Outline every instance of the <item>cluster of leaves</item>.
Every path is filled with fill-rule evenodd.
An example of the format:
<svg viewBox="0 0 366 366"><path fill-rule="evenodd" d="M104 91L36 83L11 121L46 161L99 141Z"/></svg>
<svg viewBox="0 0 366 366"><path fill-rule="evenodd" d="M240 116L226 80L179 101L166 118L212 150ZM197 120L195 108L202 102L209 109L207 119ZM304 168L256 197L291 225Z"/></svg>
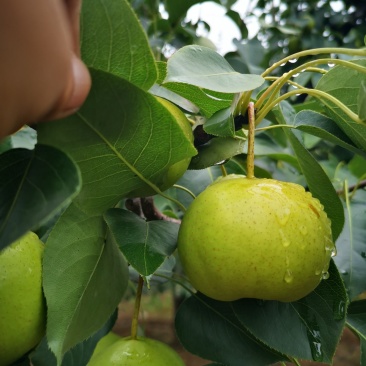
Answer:
<svg viewBox="0 0 366 366"><path fill-rule="evenodd" d="M246 132L235 124L235 117L245 118L247 102L252 99L257 107L256 176L292 181L305 185L323 204L332 222L332 229L339 253L329 267L330 277L308 296L293 303L244 299L234 302L218 302L199 294L190 294L179 308L176 317L176 331L181 342L190 352L223 365L241 365L243 359L254 366L303 359L330 363L345 324L358 334L364 351L366 346L366 301L357 298L366 288L364 281L366 258L365 190L357 189L365 178L366 134L364 101L366 97L366 55L363 51L338 49L339 54L357 55L362 59L352 62L326 58L302 64L281 77L275 75L281 64L292 65L293 57L287 58L267 69L268 65L256 63L248 49L254 45L238 44L238 51L230 60L248 71L247 75L235 71L225 58L208 48L197 46L182 47L166 62L155 60L150 43L128 1L107 2L92 0L83 3L81 36L83 58L90 68L93 84L89 97L78 113L64 120L40 125L37 131L25 129L1 143L0 166L1 170L0 243L3 248L28 230L36 230L46 242L44 261L44 291L47 303L47 337L30 357L34 366L48 365L79 366L87 363L97 340L113 326L113 314L125 291L131 271L151 280L158 275L176 280L179 269L174 256L178 224L168 221L149 221L123 208L127 199L147 187L157 193L156 204L161 211L180 219L193 198L187 191L197 195L221 173L222 163L228 172L246 174ZM210 139L196 149L175 122L173 116L154 98L153 94L169 99L184 109ZM157 175L176 162L192 157L190 168L178 183L186 189L173 188L163 193L154 183ZM181 15L197 1L188 1L174 19L173 1L166 1L171 32L179 37ZM293 105L287 101L297 94L311 95L302 105ZM136 2L132 4L141 11L157 5L156 1ZM302 75L320 79L315 89L306 88L309 79ZM289 84L297 88L280 93ZM360 363L366 365L365 352ZM298 56L314 55L309 51ZM331 68L328 62L339 64Z"/></svg>

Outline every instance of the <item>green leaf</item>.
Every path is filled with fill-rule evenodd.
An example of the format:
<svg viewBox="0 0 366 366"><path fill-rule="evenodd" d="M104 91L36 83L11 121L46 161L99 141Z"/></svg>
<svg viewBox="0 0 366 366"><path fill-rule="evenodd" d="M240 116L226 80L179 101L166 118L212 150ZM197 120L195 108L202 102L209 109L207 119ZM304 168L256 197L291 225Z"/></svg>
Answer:
<svg viewBox="0 0 366 366"><path fill-rule="evenodd" d="M216 136L225 137L234 137L235 133L234 119L232 113L232 108L227 108L216 112L204 123L203 127L205 132Z"/></svg>
<svg viewBox="0 0 366 366"><path fill-rule="evenodd" d="M263 66L263 62L266 58L266 50L263 46L261 42L256 39L252 39L245 43L235 39L234 38L233 42L237 49L238 54L240 55L241 61L243 61L250 73L258 74L262 74L265 70Z"/></svg>
<svg viewBox="0 0 366 366"><path fill-rule="evenodd" d="M176 248L179 225L168 221L146 221L132 212L116 208L112 208L107 211L104 216L112 236L129 263L134 268L143 276L148 276L154 273L160 267L167 257L171 256Z"/></svg>
<svg viewBox="0 0 366 366"><path fill-rule="evenodd" d="M356 155L357 156L354 156L348 164L348 168L351 173L356 177L359 179L364 179L362 178L366 177L366 159Z"/></svg>
<svg viewBox="0 0 366 366"><path fill-rule="evenodd" d="M201 294L197 294L192 296L183 302L179 308L176 315L175 324L177 335L183 346L190 352L203 358L227 365L234 366L243 366L243 359L247 365L265 365L274 363L281 360L286 360L287 358L272 350L256 339L245 329L235 316L230 302L222 302L211 299Z"/></svg>
<svg viewBox="0 0 366 366"><path fill-rule="evenodd" d="M245 141L241 139L236 139L228 137L219 137L211 139L208 143L203 145L198 148L198 154L192 158L189 169L204 169L214 165L221 164L232 157L239 154L243 153L244 149Z"/></svg>
<svg viewBox="0 0 366 366"><path fill-rule="evenodd" d="M171 114L156 98L130 83L114 76L98 70L92 70L93 82L93 87L85 103L78 113L63 120L43 124L39 126L38 135L39 141L58 147L72 156L80 168L83 180L83 188L79 195L74 202L84 210L93 213L102 214L124 197L134 191L152 190L159 193L158 183L171 165L195 154L196 150L176 120Z"/></svg>
<svg viewBox="0 0 366 366"><path fill-rule="evenodd" d="M366 290L366 285L365 281L366 275L366 247L365 243L366 233L366 191L358 190L349 203L345 202L344 207L346 220L344 229L336 242L337 251L337 255L334 259L339 269L348 292L350 299L353 299Z"/></svg>
<svg viewBox="0 0 366 366"><path fill-rule="evenodd" d="M149 89L150 93L156 96L158 96L168 100L172 102L187 111L191 113L195 114L199 112L199 108L194 104L187 99L172 91L162 86L155 84Z"/></svg>
<svg viewBox="0 0 366 366"><path fill-rule="evenodd" d="M360 87L357 101L358 109L358 115L362 121L366 122L366 102L365 104L366 98L366 80L362 80L361 83Z"/></svg>
<svg viewBox="0 0 366 366"><path fill-rule="evenodd" d="M332 228L333 240L336 240L342 231L344 224L344 214L342 204L331 182L323 169L309 151L305 149L303 145L297 137L292 132L287 130L286 132L297 156L299 164L308 184L310 190L313 196L319 199L324 206L325 211L331 221Z"/></svg>
<svg viewBox="0 0 366 366"><path fill-rule="evenodd" d="M175 93L192 102L199 107L201 113L207 117L209 117L219 110L229 107L232 103L234 97L234 93L219 93L198 87L193 85L181 83L174 83L169 82L162 84L165 88Z"/></svg>
<svg viewBox="0 0 366 366"><path fill-rule="evenodd" d="M343 206L331 182L323 169L311 154L303 145L297 136L292 131L286 128L284 130L293 148L299 163L301 170L305 177L310 190L313 196L319 199L324 206L325 211L331 221L333 238L334 242L338 237L343 229L344 221L344 213ZM281 109L284 108L286 119L280 109L274 109L273 111L280 123L286 123L292 114L288 104L286 102L283 107L281 102Z"/></svg>
<svg viewBox="0 0 366 366"><path fill-rule="evenodd" d="M223 174L219 166L214 166L209 168L200 170L187 170L183 176L178 182L178 184L188 189L196 196L206 188L210 184L217 178ZM193 197L185 191L173 187L169 189L169 195L173 196L187 208L193 202ZM156 200L160 197L156 196Z"/></svg>
<svg viewBox="0 0 366 366"><path fill-rule="evenodd" d="M363 83L366 81L366 73L362 73L356 70L339 65L333 68L323 76L317 85L316 89L326 92L336 98L348 107L352 111L357 114L359 113L358 101L359 93ZM321 98L323 104L327 106L327 110L330 116L347 135L357 147L365 151L366 151L366 125L355 122L348 117L340 108L333 103L323 98ZM353 62L361 66L366 66L366 60L358 60Z"/></svg>
<svg viewBox="0 0 366 366"><path fill-rule="evenodd" d="M148 40L138 19L126 0L111 1L105 0L88 0L83 3L81 18L81 46L82 58L87 65L94 68L109 72L125 79L147 91L153 85L157 78L157 71L153 55L149 45Z"/></svg>
<svg viewBox="0 0 366 366"><path fill-rule="evenodd" d="M299 164L297 160L293 155L293 152L288 148L284 148L279 145L275 143L270 139L260 135L255 139L255 157L265 156L271 158L275 160L287 162L298 170L300 170ZM246 152L247 150L247 140L246 142Z"/></svg>
<svg viewBox="0 0 366 366"><path fill-rule="evenodd" d="M227 93L235 93L253 90L262 85L264 80L260 75L242 74L235 71L223 57L213 50L209 48L198 46L185 46L174 53L168 61L167 66L167 76L164 83L170 82L185 83L193 85L210 90Z"/></svg>
<svg viewBox="0 0 366 366"><path fill-rule="evenodd" d="M358 301L352 302L348 308L347 324L350 329L357 334L360 340L361 346L361 359L360 366L366 366L366 300Z"/></svg>
<svg viewBox="0 0 366 366"><path fill-rule="evenodd" d="M102 327L120 302L128 283L128 271L127 264L116 244L111 240L106 240L107 228L101 215L87 215L72 203L58 221L52 231L46 243L43 264L43 286L48 308L47 327L47 336L49 347L55 355L60 366L63 355L74 346L88 338Z"/></svg>
<svg viewBox="0 0 366 366"><path fill-rule="evenodd" d="M365 151L360 150L338 126L334 121L327 117L319 113L313 111L307 110L299 112L296 116L295 121L295 125L297 129L321 138L328 141L332 142L349 150L358 154L366 157Z"/></svg>
<svg viewBox="0 0 366 366"><path fill-rule="evenodd" d="M169 14L169 19L172 24L174 24L178 22L181 18L185 17L186 13L190 7L198 3L202 3L202 0L187 0L183 1L169 0L165 0L165 5L166 9Z"/></svg>
<svg viewBox="0 0 366 366"><path fill-rule="evenodd" d="M0 155L0 188L1 192L0 201L0 250L10 244L29 230L34 230L70 204L72 198L76 196L81 187L81 181L79 169L71 159L63 152L50 146L38 145L34 150L22 149L11 149Z"/></svg>
<svg viewBox="0 0 366 366"><path fill-rule="evenodd" d="M208 91L189 84L173 83L167 83L163 86L161 85L166 76L167 70L167 62L157 62L159 77L157 83L149 90L152 94L160 96L172 101L184 109L195 114L201 111L201 113L209 117L216 111L231 105L234 94L228 94Z"/></svg>
<svg viewBox="0 0 366 366"><path fill-rule="evenodd" d="M320 284L312 293L300 300L290 303L249 299L243 299L232 303L235 314L247 329L258 339L273 349L292 357L327 363L331 362L345 323L347 303L348 300L344 286L335 265L332 261L329 269L330 277L326 280L322 280Z"/></svg>
<svg viewBox="0 0 366 366"><path fill-rule="evenodd" d="M66 353L62 362L61 366L86 366L90 359L99 340L111 330L117 319L117 311L115 311L101 329L97 331L94 335L83 342L76 345L76 346ZM46 337L44 337L40 344L37 346L36 350L31 353L30 358L33 366L57 366L57 362L55 356L51 351L48 346Z"/></svg>

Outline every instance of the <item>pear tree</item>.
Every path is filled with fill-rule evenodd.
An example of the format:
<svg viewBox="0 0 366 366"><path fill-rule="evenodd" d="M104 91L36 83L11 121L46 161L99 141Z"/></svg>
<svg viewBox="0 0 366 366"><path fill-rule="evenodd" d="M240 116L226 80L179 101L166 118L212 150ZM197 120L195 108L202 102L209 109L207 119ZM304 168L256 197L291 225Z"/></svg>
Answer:
<svg viewBox="0 0 366 366"><path fill-rule="evenodd" d="M89 96L79 111L64 119L25 128L0 142L1 195L0 220L0 298L14 297L10 313L19 315L16 321L0 318L10 332L0 332L0 365L67 366L98 365L125 351L151 354L149 365L183 365L181 358L167 346L137 333L141 291L153 291L156 283L176 286L182 295L175 313L175 331L180 342L187 351L206 360L208 365L255 366L290 363L301 365L302 360L331 365L343 330L347 327L358 336L363 350L366 346L366 301L361 296L366 290L366 257L366 183L366 49L337 47L307 49L275 59L261 58L252 42L237 44L239 53L223 56L210 47L195 45L176 46L172 54L157 54L143 17L138 17L128 0L102 2L90 0L84 2L82 11L81 52L93 80ZM32 342L20 350L9 337L21 339L25 329L16 324L22 314L16 305L32 299L27 296L16 297L13 286L3 295L7 249L33 231L45 245L42 251L41 286L32 287L41 319L38 331L31 336ZM119 339L113 336L103 348L99 345L115 325L117 308L131 284L137 289L130 338ZM176 15L177 8L167 1L166 8L170 20L156 22L156 30L162 31L168 23L187 36ZM31 281L18 265L12 267L24 285ZM190 2L182 2L181 12L186 13ZM365 353L361 353L360 364L366 366Z"/></svg>

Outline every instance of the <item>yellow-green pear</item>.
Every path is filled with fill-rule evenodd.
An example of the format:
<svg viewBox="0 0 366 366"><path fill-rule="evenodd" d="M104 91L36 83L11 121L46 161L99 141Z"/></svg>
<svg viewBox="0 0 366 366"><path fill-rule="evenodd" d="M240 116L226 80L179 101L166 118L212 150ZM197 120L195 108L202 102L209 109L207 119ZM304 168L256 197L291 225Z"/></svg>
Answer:
<svg viewBox="0 0 366 366"><path fill-rule="evenodd" d="M40 341L45 333L46 311L42 288L42 258L44 246L35 233L29 232L22 237L0 252L0 366L6 366L10 365L36 346Z"/></svg>
<svg viewBox="0 0 366 366"><path fill-rule="evenodd" d="M199 291L211 298L223 301L231 301L243 298L254 298L287 302L295 301L305 296L315 289L323 278L329 277L328 270L331 255L336 252L332 239L331 224L319 200L315 198L300 185L269 179L251 179L238 175L229 175L214 182L193 201L183 218L178 237L178 248L183 267L193 286Z"/></svg>
<svg viewBox="0 0 366 366"><path fill-rule="evenodd" d="M162 192L173 186L183 175L186 171L190 163L191 158L186 158L170 166L156 177L155 177L153 182ZM193 135L191 125L189 121L185 115L180 109L170 102L160 97L156 97L159 103L163 105L172 115L183 132L186 136L190 142L193 142ZM151 187L147 185L144 187L129 193L128 197L144 197L154 195L158 193Z"/></svg>
<svg viewBox="0 0 366 366"><path fill-rule="evenodd" d="M95 348L91 359L90 361L99 353L115 342L121 339L121 337L116 334L112 332L110 332L100 339Z"/></svg>
<svg viewBox="0 0 366 366"><path fill-rule="evenodd" d="M167 345L159 341L148 338L140 337L133 339L127 337L117 341L100 352L88 362L88 366L185 366L179 355L171 348Z"/></svg>

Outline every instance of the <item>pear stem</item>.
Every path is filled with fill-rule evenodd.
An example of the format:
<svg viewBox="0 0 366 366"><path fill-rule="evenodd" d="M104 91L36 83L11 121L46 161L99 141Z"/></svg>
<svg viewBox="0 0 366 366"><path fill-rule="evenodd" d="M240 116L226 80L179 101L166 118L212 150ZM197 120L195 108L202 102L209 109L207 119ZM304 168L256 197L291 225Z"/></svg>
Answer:
<svg viewBox="0 0 366 366"><path fill-rule="evenodd" d="M221 173L222 171L222 176L224 176L224 177L228 175L227 172L227 171L224 165L220 165Z"/></svg>
<svg viewBox="0 0 366 366"><path fill-rule="evenodd" d="M134 312L131 325L131 339L135 340L137 339L138 321L140 308L142 292L144 283L144 280L142 276L139 276L139 278L137 290L135 299Z"/></svg>
<svg viewBox="0 0 366 366"><path fill-rule="evenodd" d="M255 127L255 116L254 103L250 102L248 106L248 119L249 123L248 132L248 142L247 163L247 178L254 178L254 149Z"/></svg>

